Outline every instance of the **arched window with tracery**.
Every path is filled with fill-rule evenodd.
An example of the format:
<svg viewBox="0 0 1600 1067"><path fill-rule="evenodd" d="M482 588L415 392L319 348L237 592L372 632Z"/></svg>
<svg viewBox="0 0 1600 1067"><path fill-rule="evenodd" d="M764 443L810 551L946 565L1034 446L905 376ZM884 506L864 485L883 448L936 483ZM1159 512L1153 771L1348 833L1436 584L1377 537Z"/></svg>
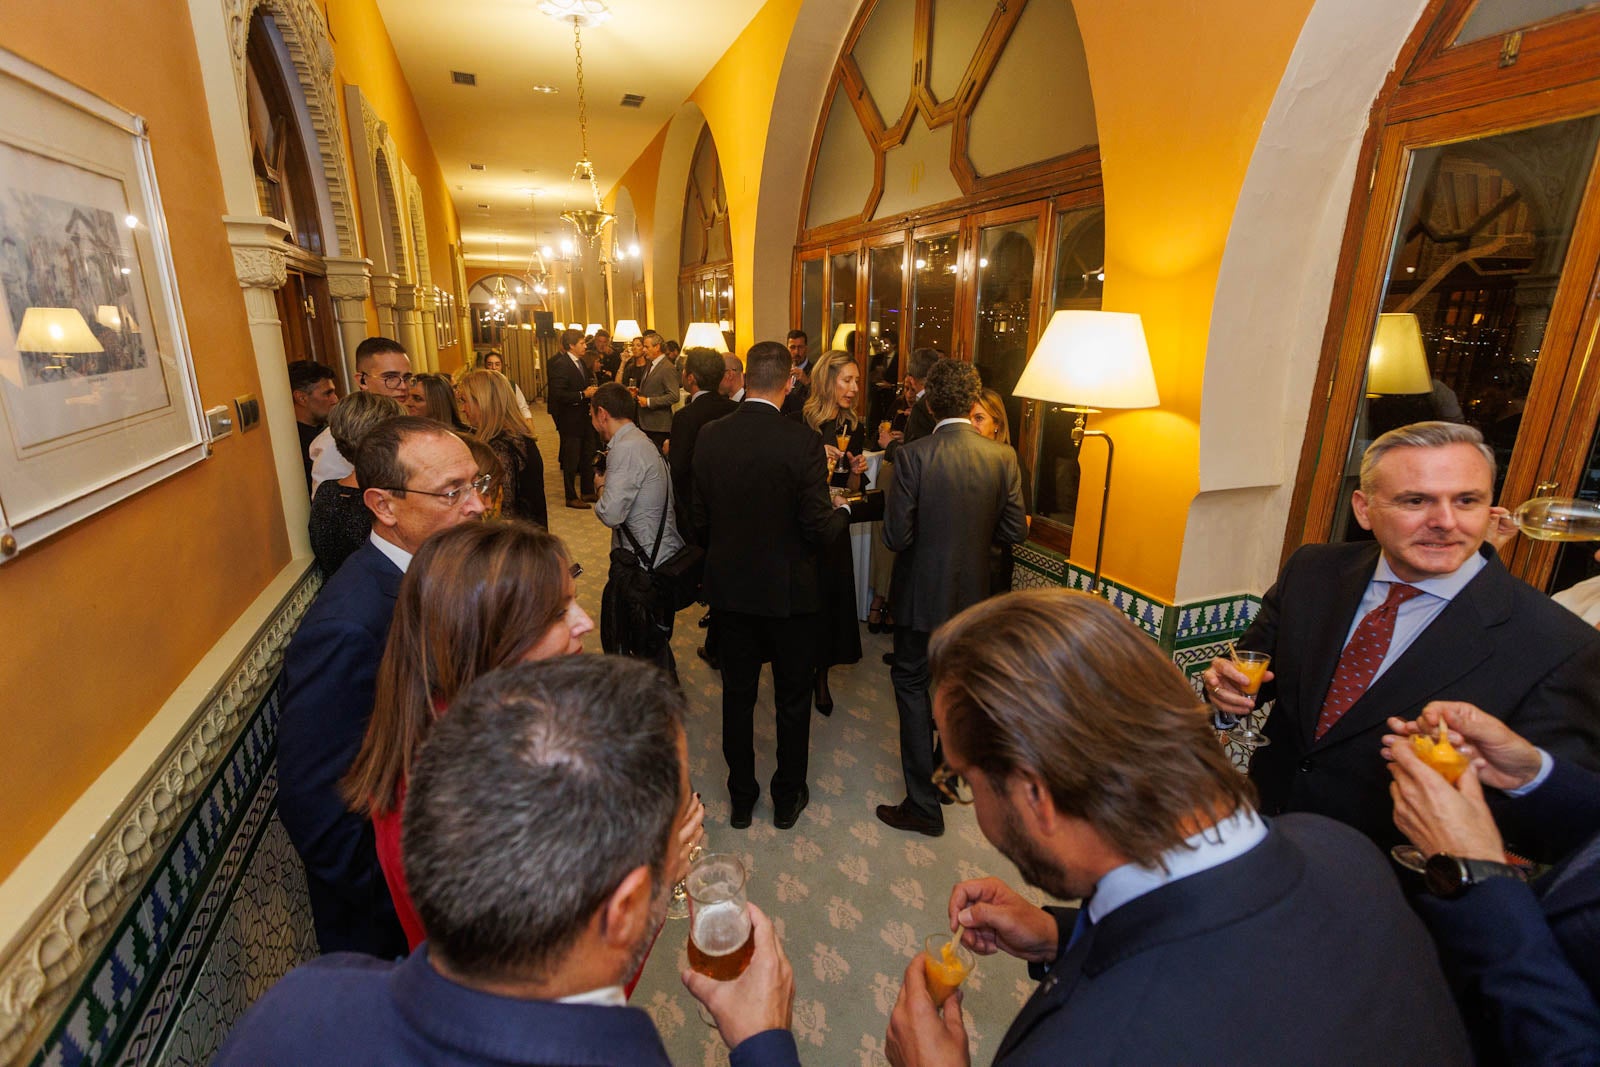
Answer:
<svg viewBox="0 0 1600 1067"><path fill-rule="evenodd" d="M732 247L727 199L717 149L708 126L701 131L690 169L685 196L680 245L680 267L679 288L680 322L685 331L691 322L719 323L731 348L734 325Z"/></svg>

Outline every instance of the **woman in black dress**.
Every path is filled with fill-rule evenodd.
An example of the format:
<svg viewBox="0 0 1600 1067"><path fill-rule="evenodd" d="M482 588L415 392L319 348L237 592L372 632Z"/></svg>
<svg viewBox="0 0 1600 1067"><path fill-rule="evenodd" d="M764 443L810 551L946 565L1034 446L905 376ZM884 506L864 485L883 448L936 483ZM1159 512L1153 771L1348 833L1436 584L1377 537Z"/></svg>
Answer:
<svg viewBox="0 0 1600 1067"><path fill-rule="evenodd" d="M463 415L478 437L494 450L505 471L502 510L503 516L528 520L549 528L542 458L526 421L520 416L510 383L503 375L485 370L476 370L466 375L459 386L458 397Z"/></svg>
<svg viewBox="0 0 1600 1067"><path fill-rule="evenodd" d="M368 540L373 516L363 501L363 495L353 471L342 480L321 482L312 500L308 524L310 544L325 577L331 577L348 556ZM362 438L384 420L406 414L399 402L390 397L368 392L356 392L340 400L329 414L329 430L339 454L354 460Z"/></svg>
<svg viewBox="0 0 1600 1067"><path fill-rule="evenodd" d="M810 394L801 410L802 420L821 435L828 460L828 482L832 488L856 489L866 466L864 453L865 427L854 407L861 385L860 369L850 353L836 350L823 355L813 364ZM833 703L827 677L831 666L858 663L862 654L856 601L852 551L848 527L836 539L818 548L818 580L821 596L814 697L817 710L824 715L831 714Z"/></svg>

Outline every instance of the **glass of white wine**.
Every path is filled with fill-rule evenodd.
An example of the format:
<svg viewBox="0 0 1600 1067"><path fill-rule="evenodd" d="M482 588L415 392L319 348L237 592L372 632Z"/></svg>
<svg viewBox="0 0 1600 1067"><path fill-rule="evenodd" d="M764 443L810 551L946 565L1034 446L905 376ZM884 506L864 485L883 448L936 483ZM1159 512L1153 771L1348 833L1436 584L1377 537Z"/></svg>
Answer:
<svg viewBox="0 0 1600 1067"><path fill-rule="evenodd" d="M1512 518L1522 533L1533 539L1564 542L1581 541L1600 541L1600 502L1574 498L1536 497L1523 503L1512 514Z"/></svg>

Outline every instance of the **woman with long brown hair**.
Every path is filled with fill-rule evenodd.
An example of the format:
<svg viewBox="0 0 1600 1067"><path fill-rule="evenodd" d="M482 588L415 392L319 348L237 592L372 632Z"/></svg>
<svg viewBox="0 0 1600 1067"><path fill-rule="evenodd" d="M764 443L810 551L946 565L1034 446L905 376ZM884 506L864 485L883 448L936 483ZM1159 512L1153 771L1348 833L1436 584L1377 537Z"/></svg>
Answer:
<svg viewBox="0 0 1600 1067"><path fill-rule="evenodd" d="M526 421L520 416L509 381L500 373L476 369L465 376L457 389L463 415L478 436L496 452L505 471L503 511L507 517L527 519L548 528L549 524L545 493L542 458Z"/></svg>
<svg viewBox="0 0 1600 1067"><path fill-rule="evenodd" d="M431 418L459 432L467 429L457 409L453 384L447 376L441 374L423 373L414 376L410 385L405 407L411 415Z"/></svg>
<svg viewBox="0 0 1600 1067"><path fill-rule="evenodd" d="M1009 428L1009 422L1002 396L993 389L983 388L972 406L969 416L976 432L1008 446L1012 444ZM996 595L1011 592L1014 574L1014 559L1010 545L990 545L991 594Z"/></svg>

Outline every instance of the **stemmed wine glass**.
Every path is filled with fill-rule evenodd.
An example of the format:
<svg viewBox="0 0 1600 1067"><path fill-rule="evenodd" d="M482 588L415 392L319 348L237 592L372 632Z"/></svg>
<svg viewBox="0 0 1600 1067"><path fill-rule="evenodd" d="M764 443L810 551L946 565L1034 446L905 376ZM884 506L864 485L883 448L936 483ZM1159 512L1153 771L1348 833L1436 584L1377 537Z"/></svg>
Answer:
<svg viewBox="0 0 1600 1067"><path fill-rule="evenodd" d="M1600 502L1573 498L1536 497L1523 503L1512 514L1512 519L1523 533L1533 539L1565 542L1600 540Z"/></svg>
<svg viewBox="0 0 1600 1067"><path fill-rule="evenodd" d="M690 911L686 877L673 886L666 914L667 919L684 919L689 917ZM687 859L690 867L707 853L705 836L702 832L700 840L688 848Z"/></svg>
<svg viewBox="0 0 1600 1067"><path fill-rule="evenodd" d="M1259 691L1264 676L1270 664L1271 658L1267 653L1235 648L1230 649L1230 656L1233 666L1246 676L1247 682L1244 692L1252 698L1252 710L1239 718L1234 728L1229 731L1229 736L1241 745L1252 751L1270 744L1270 739L1256 728L1253 722L1254 698Z"/></svg>

